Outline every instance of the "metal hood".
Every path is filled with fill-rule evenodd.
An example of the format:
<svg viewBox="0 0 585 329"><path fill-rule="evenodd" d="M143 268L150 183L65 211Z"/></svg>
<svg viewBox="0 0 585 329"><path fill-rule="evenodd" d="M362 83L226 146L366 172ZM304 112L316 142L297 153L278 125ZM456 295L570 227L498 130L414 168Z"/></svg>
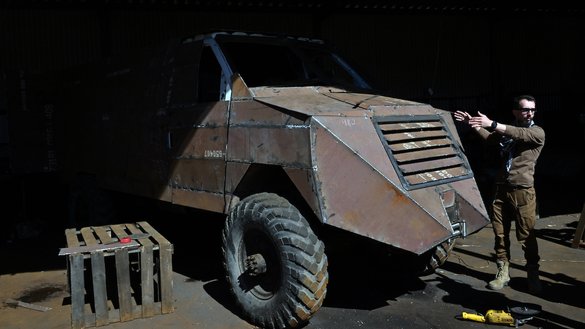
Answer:
<svg viewBox="0 0 585 329"><path fill-rule="evenodd" d="M312 165L315 189L319 196L322 222L419 254L450 238L471 234L489 223L489 218L472 172L462 151L454 125L449 112L433 108L429 105L382 96L350 93L330 88L318 87L270 88L254 89L257 101L291 111L302 113L310 116Z"/></svg>

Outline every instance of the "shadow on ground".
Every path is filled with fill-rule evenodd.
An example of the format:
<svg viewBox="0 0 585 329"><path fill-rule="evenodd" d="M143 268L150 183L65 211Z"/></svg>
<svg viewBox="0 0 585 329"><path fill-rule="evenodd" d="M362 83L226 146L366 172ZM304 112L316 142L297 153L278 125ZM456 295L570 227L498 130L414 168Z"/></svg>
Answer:
<svg viewBox="0 0 585 329"><path fill-rule="evenodd" d="M502 293L495 291L488 291L477 289L467 284L452 280L447 277L439 275L440 282L437 287L449 293L442 301L474 310L478 313L485 314L486 310L493 309L501 309L505 310L515 306L522 306L528 304L522 300L511 300ZM540 298L553 302L561 303L578 307L584 307L585 304L580 296L585 292L583 283L573 280L567 280L567 285L545 282L543 288L543 294ZM530 320L530 324L537 327L550 328L582 328L583 323L572 319L542 310L534 319ZM462 265L449 262L442 268L450 272L474 277L484 282L486 282L493 278L493 275L487 275L482 272L474 270ZM510 288L518 291L527 292L526 280L523 278L513 278L510 283ZM541 273L545 277L552 277L547 273Z"/></svg>

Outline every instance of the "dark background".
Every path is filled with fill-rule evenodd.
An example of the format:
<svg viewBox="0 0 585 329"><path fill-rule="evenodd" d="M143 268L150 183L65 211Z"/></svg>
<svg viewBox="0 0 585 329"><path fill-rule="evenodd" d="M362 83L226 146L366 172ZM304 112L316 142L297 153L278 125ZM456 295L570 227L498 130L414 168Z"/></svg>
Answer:
<svg viewBox="0 0 585 329"><path fill-rule="evenodd" d="M220 29L280 33L320 38L333 45L371 79L377 87L390 96L423 102L447 110L480 111L501 123L511 121L511 97L521 93L533 94L537 100L536 122L547 132L547 142L537 168L536 179L540 216L580 212L584 201L585 163L585 109L582 105L585 71L585 6L562 1L543 3L510 1L506 4L494 4L488 1L281 1L103 0L99 1L67 0L0 1L0 139L1 201L11 223L21 223L47 216L53 208L63 209L58 190L53 180L51 163L44 167L23 169L16 165L23 153L30 157L29 150L21 148L8 112L23 110L12 108L10 98L19 87L13 78L38 74L57 75L62 70L138 49L157 45L172 37L196 34ZM490 199L495 154L480 144L466 127L458 126L460 135L486 202ZM40 137L49 138L50 132L45 124L31 121L29 128L37 125Z"/></svg>

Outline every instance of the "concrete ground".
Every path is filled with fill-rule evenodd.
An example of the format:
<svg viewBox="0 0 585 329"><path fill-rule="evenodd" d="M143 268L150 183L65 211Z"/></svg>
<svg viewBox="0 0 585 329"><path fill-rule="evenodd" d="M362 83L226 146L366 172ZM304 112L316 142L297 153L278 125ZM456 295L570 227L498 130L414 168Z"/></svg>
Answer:
<svg viewBox="0 0 585 329"><path fill-rule="evenodd" d="M492 254L492 232L489 226L459 242L446 263L434 274L418 278L400 272L396 267L368 261L366 257L330 255L330 282L325 303L305 328L310 329L369 328L484 328L497 326L457 319L462 312L484 313L489 309L505 310L509 307L524 305L541 308L541 312L520 327L527 328L585 328L585 249L570 247L580 213L570 213L540 218L537 225L541 258L541 277L545 288L541 296L534 296L527 292L522 252L513 238L511 284L499 292L486 289L486 282L492 279L495 271ZM0 246L3 264L0 268L0 329L46 329L70 327L71 306L68 292L65 259L56 255L65 242L62 230L47 230L35 235L28 229L30 237L8 238ZM217 242L209 230L221 230L220 224L214 222L207 227L190 230L178 229L175 221L155 220L150 223L174 243L175 251L173 258L175 311L170 314L106 325L101 328L133 329L144 328L203 328L207 329L240 328L256 328L238 317L230 300L222 275L220 255ZM9 299L52 308L44 312L5 303Z"/></svg>

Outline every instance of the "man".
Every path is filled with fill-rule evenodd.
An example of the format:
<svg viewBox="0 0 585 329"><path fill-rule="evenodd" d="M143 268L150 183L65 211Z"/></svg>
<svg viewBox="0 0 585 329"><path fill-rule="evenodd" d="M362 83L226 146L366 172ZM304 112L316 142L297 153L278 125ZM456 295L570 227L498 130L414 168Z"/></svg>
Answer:
<svg viewBox="0 0 585 329"><path fill-rule="evenodd" d="M542 289L539 277L539 258L538 246L534 230L536 219L536 197L534 187L534 175L536 162L541 152L545 142L545 133L542 128L534 124L534 116L536 112L535 98L529 95L522 95L514 98L512 113L515 119L514 125L506 125L492 120L478 111L478 116L472 116L466 112L458 111L454 113L455 119L468 124L475 129L481 138L489 143L499 143L501 156L503 161L496 178L496 191L492 206L492 225L495 236L495 243L494 248L496 256L497 272L495 279L489 282L488 287L495 290L501 289L509 283L510 239L509 235L512 221L515 221L516 237L522 248L525 258L529 292L536 294L540 293Z"/></svg>

